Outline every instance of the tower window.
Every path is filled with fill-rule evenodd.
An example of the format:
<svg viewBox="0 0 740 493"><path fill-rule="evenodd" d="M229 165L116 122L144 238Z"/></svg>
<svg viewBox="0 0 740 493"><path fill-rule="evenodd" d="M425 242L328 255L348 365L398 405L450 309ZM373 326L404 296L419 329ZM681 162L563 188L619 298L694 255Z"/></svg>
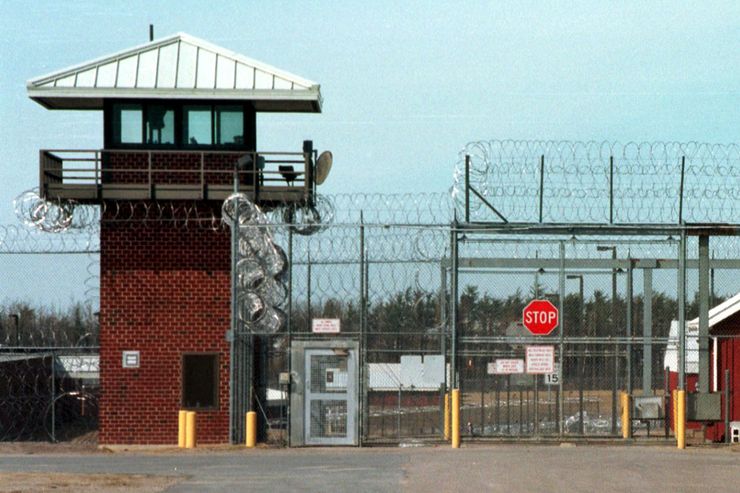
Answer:
<svg viewBox="0 0 740 493"><path fill-rule="evenodd" d="M241 145L244 141L244 115L242 107L238 106L216 106L214 111L215 115L216 129L216 143L220 145Z"/></svg>
<svg viewBox="0 0 740 493"><path fill-rule="evenodd" d="M115 144L141 144L143 132L143 108L141 104L115 104L113 107L113 140Z"/></svg>
<svg viewBox="0 0 740 493"><path fill-rule="evenodd" d="M183 106L184 126L184 136L186 145L212 145L212 117L211 106Z"/></svg>

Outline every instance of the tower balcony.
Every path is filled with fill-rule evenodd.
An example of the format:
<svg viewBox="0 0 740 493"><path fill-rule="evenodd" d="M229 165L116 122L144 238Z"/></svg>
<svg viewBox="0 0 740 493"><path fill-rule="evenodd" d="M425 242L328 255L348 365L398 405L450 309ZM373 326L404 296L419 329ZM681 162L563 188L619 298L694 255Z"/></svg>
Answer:
<svg viewBox="0 0 740 493"><path fill-rule="evenodd" d="M315 150L308 148L303 152L271 152L192 150L80 150L40 150L40 194L48 200L72 200L83 203L94 203L103 200L189 200L222 201L236 190L247 194L256 203L268 206L284 203L310 203L315 189L314 174Z"/></svg>

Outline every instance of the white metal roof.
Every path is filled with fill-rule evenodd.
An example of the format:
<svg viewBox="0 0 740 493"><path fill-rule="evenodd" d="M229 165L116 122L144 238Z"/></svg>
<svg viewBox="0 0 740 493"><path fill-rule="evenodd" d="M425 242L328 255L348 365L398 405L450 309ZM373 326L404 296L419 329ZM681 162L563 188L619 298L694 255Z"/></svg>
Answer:
<svg viewBox="0 0 740 493"><path fill-rule="evenodd" d="M696 318L686 323L686 373L698 373L698 368L699 355L698 334L699 318ZM720 322L740 311L740 293L739 293L709 310L709 327L710 329ZM678 371L678 353L679 331L678 321L671 321L669 337L664 358L664 367L670 368L670 371ZM714 357L717 357L716 350Z"/></svg>
<svg viewBox="0 0 740 493"><path fill-rule="evenodd" d="M740 311L740 292L734 296L726 300L713 308L709 310L709 322L708 326L711 328ZM687 326L691 328L698 328L699 320L700 319L696 318L687 322Z"/></svg>
<svg viewBox="0 0 740 493"><path fill-rule="evenodd" d="M320 112L322 100L318 84L186 34L180 33L30 80L26 85L30 98L51 109L101 109L106 98L147 98L229 100L251 100L258 111L279 111Z"/></svg>

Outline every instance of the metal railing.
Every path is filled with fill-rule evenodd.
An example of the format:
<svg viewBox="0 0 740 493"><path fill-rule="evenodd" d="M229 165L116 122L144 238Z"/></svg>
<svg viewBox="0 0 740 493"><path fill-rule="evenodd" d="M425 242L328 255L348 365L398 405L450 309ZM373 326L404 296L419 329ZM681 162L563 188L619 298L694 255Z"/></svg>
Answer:
<svg viewBox="0 0 740 493"><path fill-rule="evenodd" d="M42 197L88 201L104 199L172 199L222 200L238 187L239 191L249 193L257 200L294 202L309 199L315 188L313 174L315 151L295 152L224 151L204 150L120 150L49 149L40 151L40 186Z"/></svg>

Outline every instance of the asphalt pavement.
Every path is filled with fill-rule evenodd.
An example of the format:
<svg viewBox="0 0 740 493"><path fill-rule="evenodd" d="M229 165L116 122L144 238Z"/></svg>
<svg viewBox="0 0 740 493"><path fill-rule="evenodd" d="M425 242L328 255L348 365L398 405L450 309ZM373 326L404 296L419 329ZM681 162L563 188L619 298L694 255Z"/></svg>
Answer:
<svg viewBox="0 0 740 493"><path fill-rule="evenodd" d="M377 448L231 449L184 451L175 450L77 454L73 453L0 454L0 472L39 473L52 477L54 473L81 474L132 474L176 477L179 481L163 491L172 492L310 491L326 492L418 491L422 492L463 491L560 491L567 492L650 491L690 491L736 492L740 483L740 452L730 448L698 448L681 451L668 447L583 445L562 447L557 445L471 445L455 451L446 446L411 448Z"/></svg>

